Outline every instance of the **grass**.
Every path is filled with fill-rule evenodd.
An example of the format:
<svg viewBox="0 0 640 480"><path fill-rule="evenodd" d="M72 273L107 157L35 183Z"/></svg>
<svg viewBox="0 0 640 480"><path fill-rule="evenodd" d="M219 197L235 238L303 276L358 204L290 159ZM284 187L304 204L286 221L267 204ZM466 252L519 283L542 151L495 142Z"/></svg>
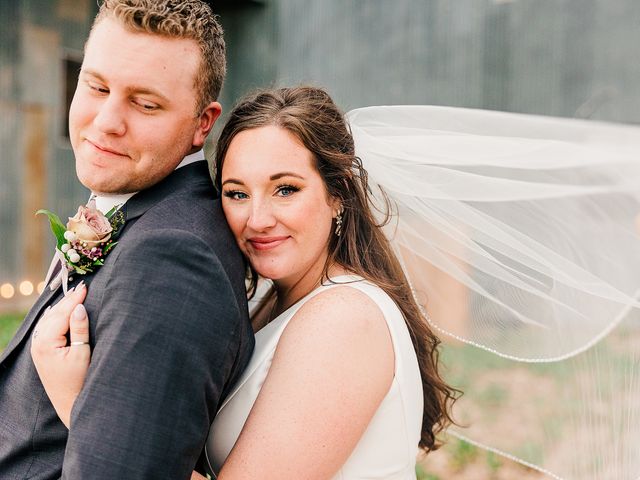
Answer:
<svg viewBox="0 0 640 480"><path fill-rule="evenodd" d="M426 472L422 466L420 465L416 465L416 476L417 480L441 480L439 476Z"/></svg>
<svg viewBox="0 0 640 480"><path fill-rule="evenodd" d="M486 453L486 460L487 464L489 467L490 471L494 473L494 474L499 470L502 465L502 460L494 452L488 451Z"/></svg>
<svg viewBox="0 0 640 480"><path fill-rule="evenodd" d="M24 313L13 313L11 314L6 314L0 315L0 351L4 349L9 341L13 336L18 327L24 318Z"/></svg>
<svg viewBox="0 0 640 480"><path fill-rule="evenodd" d="M468 464L473 463L478 456L479 452L477 447L463 440L459 439L453 443L448 445L448 449L451 455L451 461L455 470L463 470Z"/></svg>

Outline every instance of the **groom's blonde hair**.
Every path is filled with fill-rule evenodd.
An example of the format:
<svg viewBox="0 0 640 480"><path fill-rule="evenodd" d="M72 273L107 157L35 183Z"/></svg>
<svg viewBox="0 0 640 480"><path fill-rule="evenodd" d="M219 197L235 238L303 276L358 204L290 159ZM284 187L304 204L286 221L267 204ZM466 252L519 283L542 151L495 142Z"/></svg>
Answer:
<svg viewBox="0 0 640 480"><path fill-rule="evenodd" d="M196 113L199 115L210 102L217 100L222 86L226 71L225 46L222 27L208 4L200 0L104 0L94 21L92 29L105 18L116 18L124 26L134 32L143 32L162 36L195 40L201 52L200 66L195 79L195 88L197 95Z"/></svg>

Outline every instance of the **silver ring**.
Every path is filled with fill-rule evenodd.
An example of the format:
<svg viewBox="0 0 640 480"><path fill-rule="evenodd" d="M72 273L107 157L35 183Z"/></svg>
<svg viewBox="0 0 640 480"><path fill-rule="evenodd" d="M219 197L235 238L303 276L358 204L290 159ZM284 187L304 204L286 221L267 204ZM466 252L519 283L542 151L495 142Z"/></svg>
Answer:
<svg viewBox="0 0 640 480"><path fill-rule="evenodd" d="M70 342L70 346L88 345L89 345L89 342L77 341L73 342Z"/></svg>

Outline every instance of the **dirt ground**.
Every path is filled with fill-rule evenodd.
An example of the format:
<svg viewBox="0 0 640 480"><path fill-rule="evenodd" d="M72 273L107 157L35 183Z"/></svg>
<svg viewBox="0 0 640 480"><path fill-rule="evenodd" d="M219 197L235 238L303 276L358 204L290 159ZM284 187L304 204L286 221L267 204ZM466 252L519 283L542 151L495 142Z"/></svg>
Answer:
<svg viewBox="0 0 640 480"><path fill-rule="evenodd" d="M551 478L546 475L503 457L482 450L456 439L451 439L449 444L419 459L417 470L419 480L545 480Z"/></svg>

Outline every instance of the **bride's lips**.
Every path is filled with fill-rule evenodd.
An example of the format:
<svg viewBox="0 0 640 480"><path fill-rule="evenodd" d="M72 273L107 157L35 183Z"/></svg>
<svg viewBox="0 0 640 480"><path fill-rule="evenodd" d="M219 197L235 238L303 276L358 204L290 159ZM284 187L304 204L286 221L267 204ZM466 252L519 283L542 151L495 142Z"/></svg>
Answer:
<svg viewBox="0 0 640 480"><path fill-rule="evenodd" d="M252 247L256 250L267 250L272 249L278 246L288 239L290 236L273 236L271 237L253 237L248 239L248 241Z"/></svg>
<svg viewBox="0 0 640 480"><path fill-rule="evenodd" d="M102 145L96 142L89 139L85 139L87 143L91 145L95 150L102 154L112 155L116 156L127 157L127 155L118 151Z"/></svg>

